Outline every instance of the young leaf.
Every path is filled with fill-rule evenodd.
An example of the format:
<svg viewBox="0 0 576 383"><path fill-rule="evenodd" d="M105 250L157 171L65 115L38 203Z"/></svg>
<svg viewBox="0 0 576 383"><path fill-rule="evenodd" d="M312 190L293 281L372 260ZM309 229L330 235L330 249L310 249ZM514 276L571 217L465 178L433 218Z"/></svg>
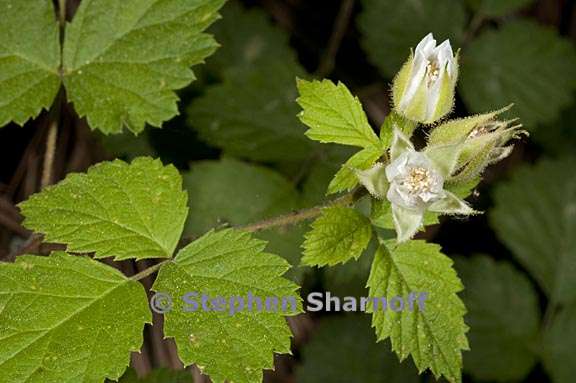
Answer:
<svg viewBox="0 0 576 383"><path fill-rule="evenodd" d="M366 248L371 238L372 232L370 221L360 213L351 208L335 206L324 209L321 216L312 223L312 229L306 235L306 239L302 246L304 251L302 261L303 265L316 266L334 265L340 263L344 263L352 258L358 259Z"/></svg>
<svg viewBox="0 0 576 383"><path fill-rule="evenodd" d="M366 148L371 147L381 148L380 141L370 126L358 98L352 95L343 83L335 84L329 80L317 81L308 81L299 79L297 83L300 96L297 101L303 110L299 115L300 120L310 128L305 134L311 139L325 143L329 142Z"/></svg>
<svg viewBox="0 0 576 383"><path fill-rule="evenodd" d="M466 23L466 14L462 1L446 0L414 0L408 1L386 0L362 0L364 12L359 16L358 25L364 36L362 43L372 62L390 79L398 72L410 53L410 47L415 48L418 42L425 36L432 31L439 42L449 38L454 46L458 46L464 35L464 30Z"/></svg>
<svg viewBox="0 0 576 383"><path fill-rule="evenodd" d="M478 380L503 382L522 381L536 363L536 355L533 346L536 342L539 334L539 318L538 297L528 278L507 262L495 262L487 256L476 256L470 259L461 258L456 261L456 267L466 287L462 295L463 300L468 310L466 320L470 328L469 338L471 351L464 354L464 369Z"/></svg>
<svg viewBox="0 0 576 383"><path fill-rule="evenodd" d="M313 383L324 382L337 383L350 382L373 383L415 383L419 382L417 371L411 363L399 363L397 359L384 343L375 343L374 333L371 329L368 317L360 315L341 317L333 317L321 321L311 340L304 347L302 351L303 364L296 371L297 383Z"/></svg>
<svg viewBox="0 0 576 383"><path fill-rule="evenodd" d="M191 307L182 299L175 299L173 310L165 315L164 330L166 336L175 338L181 360L187 366L194 363L216 383L226 380L242 383L258 382L262 380L262 369L273 369L273 353L286 353L290 351L290 332L283 316L296 314L289 304L286 312L279 307L277 311L266 311L265 298L277 297L281 303L283 298L294 297L300 307L296 285L281 277L290 265L278 256L263 253L266 242L251 238L250 234L229 229L218 232L210 232L181 250L173 261L162 267L153 287L154 291L169 293L174 298L179 298L190 292L198 292L197 304L204 294L214 297L240 297L245 300L244 310L230 314L231 305L227 305L224 311L217 311L214 303L206 305L210 312L198 305L200 312L185 312ZM256 300L248 301L248 293L260 297L263 310L259 312Z"/></svg>
<svg viewBox="0 0 576 383"><path fill-rule="evenodd" d="M87 253L95 252L95 258L113 257L117 260L162 257L171 257L181 235L187 214L186 202L188 196L182 191L181 178L174 166L164 167L160 161L145 157L141 157L128 164L120 160L99 164L89 169L87 174L71 174L65 180L34 195L20 205L25 218L24 225L29 228L45 234L46 241L66 244L69 252Z"/></svg>
<svg viewBox="0 0 576 383"><path fill-rule="evenodd" d="M152 323L147 297L142 285L125 277L115 269L86 257L72 256L57 251L48 257L30 256L19 256L14 263L0 263L0 349L1 381L13 383L56 383L77 381L99 383L106 378L117 380L129 364L131 351L139 351L143 341L143 331L145 323Z"/></svg>
<svg viewBox="0 0 576 383"><path fill-rule="evenodd" d="M524 126L532 128L539 123L553 121L564 107L569 106L573 99L573 93L576 88L576 52L572 43L560 37L551 29L526 21L518 21L504 24L502 28L485 32L470 44L464 52L460 86L464 100L472 111L480 113L514 103L514 115L518 117Z"/></svg>
<svg viewBox="0 0 576 383"><path fill-rule="evenodd" d="M576 207L573 203L576 199L576 162L572 157L554 161L545 160L530 168L524 168L517 171L510 182L499 185L495 193L495 207L490 215L491 224L501 241L510 248L518 261L534 276L550 299L558 303L567 303L576 300L576 268L570 266L576 262L576 239L574 235L576 228Z"/></svg>
<svg viewBox="0 0 576 383"><path fill-rule="evenodd" d="M366 170L376 163L377 160L384 154L383 151L375 147L368 147L358 152L351 157L342 166L329 184L327 194L332 194L344 191L348 191L351 190L358 185L358 177L354 170Z"/></svg>
<svg viewBox="0 0 576 383"><path fill-rule="evenodd" d="M122 0L121 5L115 0L83 0L67 30L63 53L64 79L68 96L80 116L86 116L92 129L98 129L107 134L120 132L124 126L135 133L142 132L146 123L159 128L164 121L178 114L177 104L178 98L174 91L188 85L195 78L190 66L200 63L218 47L214 39L203 31L218 18L218 10L225 0Z"/></svg>
<svg viewBox="0 0 576 383"><path fill-rule="evenodd" d="M542 357L544 366L550 375L553 383L570 383L574 381L574 366L576 362L574 355L574 350L576 347L576 306L573 301L572 304L565 307L555 316L549 327L545 330L543 338Z"/></svg>
<svg viewBox="0 0 576 383"><path fill-rule="evenodd" d="M53 102L60 86L60 81L58 70L60 63L59 32L58 25L56 21L54 8L52 0L0 0L0 128L12 121L22 126L29 118L37 116L42 109L48 109Z"/></svg>
<svg viewBox="0 0 576 383"><path fill-rule="evenodd" d="M461 382L462 356L461 351L469 349L466 338L467 327L464 322L465 307L456 294L464 288L452 267L452 261L440 252L439 246L421 241L408 241L397 246L393 240L382 243L376 253L368 283L370 297L386 297L388 301L395 296L402 296L406 300L410 293L427 293L427 298L422 309L415 303L411 311L407 306L401 311L384 310L380 307L373 311L372 325L375 327L378 340L391 339L392 348L403 361L410 353L419 371L430 369L438 379L442 374L449 382Z"/></svg>

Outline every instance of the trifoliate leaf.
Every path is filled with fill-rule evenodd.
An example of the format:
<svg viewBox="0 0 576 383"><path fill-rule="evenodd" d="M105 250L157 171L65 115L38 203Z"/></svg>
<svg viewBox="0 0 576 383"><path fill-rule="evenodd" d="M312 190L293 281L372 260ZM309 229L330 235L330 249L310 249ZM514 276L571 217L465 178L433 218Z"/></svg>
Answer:
<svg viewBox="0 0 576 383"><path fill-rule="evenodd" d="M517 21L506 24L498 30L489 30L471 42L464 53L460 84L463 98L469 108L474 112L483 112L514 103L513 113L525 127L532 128L539 123L553 121L562 109L573 101L573 92L576 88L576 52L572 43L561 38L552 29L526 21Z"/></svg>
<svg viewBox="0 0 576 383"><path fill-rule="evenodd" d="M229 76L241 75L242 71L249 69L254 66L262 67L269 61L296 63L295 52L289 47L289 35L282 29L272 24L266 12L256 8L245 10L238 2L228 2L222 12L222 20L214 25L210 30L222 46L207 62L207 67L218 74L225 74Z"/></svg>
<svg viewBox="0 0 576 383"><path fill-rule="evenodd" d="M118 383L195 383L191 372L187 371L174 371L166 369L158 369L154 370L144 378L139 379L134 369L128 369L126 373L121 378Z"/></svg>
<svg viewBox="0 0 576 383"><path fill-rule="evenodd" d="M281 276L290 266L281 257L263 252L266 242L252 238L248 233L228 229L218 232L210 232L181 250L174 260L162 267L152 290L170 294L174 299L174 306L171 312L164 314L164 332L166 336L175 338L180 358L186 366L194 363L215 382L230 381L241 383L262 382L262 369L273 369L273 353L288 353L290 349L290 332L283 316L294 315L291 305L286 305L287 312L280 307L276 310L266 310L265 299L278 297L280 302L291 297L299 304L297 286ZM224 304L225 311L206 311L201 303L203 293L213 298L223 297L228 303L232 297L243 297L245 305L243 310L230 314L230 307L239 308L238 304ZM197 312L185 312L191 306L180 297L193 292L197 293ZM259 311L256 299L248 300L248 293L261 299L263 311ZM207 305L207 309L218 309L213 303Z"/></svg>
<svg viewBox="0 0 576 383"><path fill-rule="evenodd" d="M312 228L306 235L306 239L302 246L304 251L302 260L303 264L311 266L317 266L334 265L340 263L344 263L351 259L357 259L367 247L372 235L372 231L370 221L360 213L351 208L335 206L323 209L321 216L312 223Z"/></svg>
<svg viewBox="0 0 576 383"><path fill-rule="evenodd" d="M160 161L145 157L141 157L128 164L119 160L98 164L89 169L86 174L71 174L65 180L34 195L20 205L25 218L24 225L30 229L43 233L47 241L66 244L69 252L86 253L95 252L95 258L113 257L117 260L133 258L138 259L161 257L171 257L180 238L187 214L186 202L188 196L182 191L181 178L174 166L164 167Z"/></svg>
<svg viewBox="0 0 576 383"><path fill-rule="evenodd" d="M189 194L189 203L190 211L195 213L189 215L185 230L187 235L197 235L205 233L212 228L224 225L241 225L253 223L296 210L299 205L299 196L294 186L286 179L276 172L261 166L252 165L231 159L224 159L220 161L205 161L194 164L190 172L184 176L184 185ZM296 267L299 263L301 253L300 246L303 240L304 227L296 226L260 232L254 235L268 241L267 250L283 257ZM297 280L301 277L302 269L295 267L287 274Z"/></svg>
<svg viewBox="0 0 576 383"><path fill-rule="evenodd" d="M499 17L517 11L533 2L535 0L467 0L468 5L474 10L486 16L493 17Z"/></svg>
<svg viewBox="0 0 576 383"><path fill-rule="evenodd" d="M136 133L142 132L146 123L158 128L165 121L178 114L176 90L185 87L195 78L190 66L200 63L218 47L212 36L202 32L218 18L218 10L225 0L123 0L120 7L116 0L84 0L80 5L72 21L67 28L63 52L64 80L68 96L80 116L86 116L92 129L98 129L106 134L122 132L123 126Z"/></svg>
<svg viewBox="0 0 576 383"><path fill-rule="evenodd" d="M362 0L363 11L359 18L359 27L364 36L362 43L372 63L378 67L386 77L392 78L400 69L404 61L409 57L410 47L414 48L422 38L432 31L439 42L449 38L453 46L458 46L463 37L466 20L466 13L461 0L414 0L408 1L386 0Z"/></svg>
<svg viewBox="0 0 576 383"><path fill-rule="evenodd" d="M325 143L329 142L366 148L370 147L381 148L380 141L370 126L366 115L358 98L352 95L343 83L335 84L329 80L317 81L308 81L299 79L297 83L299 92L298 103L303 109L299 115L300 120L310 128L305 134L311 139Z"/></svg>
<svg viewBox="0 0 576 383"><path fill-rule="evenodd" d="M374 311L372 323L379 341L390 337L393 349L403 361L410 353L420 372L429 368L437 378L442 375L450 382L461 382L462 356L461 351L468 349L466 335L467 327L464 322L465 307L456 294L462 290L462 285L452 267L452 261L440 252L439 246L421 241L408 241L397 246L393 240L382 244L376 253L368 283L370 297L386 297L388 301L395 296L403 296L406 307L399 311L388 310L383 311L381 307ZM422 309L417 301L409 308L409 293L420 297L420 293L427 293Z"/></svg>
<svg viewBox="0 0 576 383"><path fill-rule="evenodd" d="M332 194L344 191L349 191L358 185L358 178L354 170L366 170L373 166L376 162L385 152L375 147L369 147L364 149L363 149L348 159L342 166L329 184L327 194Z"/></svg>
<svg viewBox="0 0 576 383"><path fill-rule="evenodd" d="M576 306L573 304L561 310L554 318L549 327L544 331L542 355L543 363L554 383L570 383L574 381L574 367L576 360L574 353L576 346Z"/></svg>
<svg viewBox="0 0 576 383"><path fill-rule="evenodd" d="M0 82L0 128L12 120L21 126L30 118L38 115L42 109L48 109L53 102L60 86L60 80L58 70L60 63L59 30L52 1L48 0L0 0Z"/></svg>
<svg viewBox="0 0 576 383"><path fill-rule="evenodd" d="M293 80L302 70L295 65L277 60L272 60L263 65L242 72L242 75L231 76L222 83L210 87L203 96L194 100L189 109L188 123L199 131L200 137L208 143L221 149L229 155L260 161L285 162L290 161L299 161L309 158L314 144L303 135L305 130L295 117L298 112L298 107L294 101L297 95Z"/></svg>
<svg viewBox="0 0 576 383"><path fill-rule="evenodd" d="M101 383L106 378L117 380L129 364L131 351L139 351L143 341L143 331L145 323L152 323L147 297L142 285L125 277L114 268L84 257L68 255L62 252L57 252L48 257L28 256L18 257L15 263L0 264L0 353L1 381L13 383L58 383L75 381Z"/></svg>
<svg viewBox="0 0 576 383"><path fill-rule="evenodd" d="M557 161L544 160L531 168L524 168L516 171L510 182L499 185L495 192L495 207L490 215L491 224L502 242L511 249L515 258L533 275L551 300L561 303L573 301L576 297L576 260L576 204L576 159L565 158Z"/></svg>
<svg viewBox="0 0 576 383"><path fill-rule="evenodd" d="M316 383L320 382L341 383L355 382L370 383L414 383L419 382L417 371L410 362L399 363L397 359L383 343L376 343L367 317L363 315L329 318L321 322L310 341L304 347L302 351L303 363L296 370L297 383Z"/></svg>
<svg viewBox="0 0 576 383"><path fill-rule="evenodd" d="M468 310L466 321L470 328L469 338L471 351L464 353L464 369L478 380L507 382L512 381L522 381L536 363L535 349L533 347L537 340L539 328L539 318L538 297L528 278L507 262L495 262L487 256L476 256L470 259L459 258L456 262L456 267L466 288L461 296Z"/></svg>

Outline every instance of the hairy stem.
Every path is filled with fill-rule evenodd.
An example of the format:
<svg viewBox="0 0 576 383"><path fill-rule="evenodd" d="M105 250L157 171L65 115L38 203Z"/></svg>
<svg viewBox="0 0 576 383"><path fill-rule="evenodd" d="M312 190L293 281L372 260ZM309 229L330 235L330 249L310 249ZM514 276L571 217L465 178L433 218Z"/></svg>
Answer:
<svg viewBox="0 0 576 383"><path fill-rule="evenodd" d="M46 187L52 183L52 172L55 154L56 149L56 145L58 130L58 124L56 120L52 120L50 123L49 130L47 135L46 144L46 148L44 156L43 168L42 175L41 184L42 188Z"/></svg>
<svg viewBox="0 0 576 383"><path fill-rule="evenodd" d="M331 201L326 204L294 212L251 224L245 225L235 226L234 229L250 232L255 232L272 228L292 225L310 219L317 217L321 212L323 208L333 206L346 206L354 203L365 194L362 189L344 195ZM165 264L172 262L172 259L167 259L148 268L130 277L131 280L137 281L143 279L159 270Z"/></svg>

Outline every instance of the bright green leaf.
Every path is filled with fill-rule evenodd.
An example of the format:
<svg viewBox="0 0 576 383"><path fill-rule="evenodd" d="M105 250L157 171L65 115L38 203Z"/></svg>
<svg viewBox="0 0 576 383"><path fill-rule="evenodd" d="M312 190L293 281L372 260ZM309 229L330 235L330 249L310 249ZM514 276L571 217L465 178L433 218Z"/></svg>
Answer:
<svg viewBox="0 0 576 383"><path fill-rule="evenodd" d="M367 218L355 210L351 208L335 206L323 209L322 215L311 224L312 229L306 234L306 239L302 246L304 250L304 255L302 259L303 264L311 266L317 266L334 265L340 263L344 263L351 259L358 259L364 250L368 246L372 233L370 222Z"/></svg>
<svg viewBox="0 0 576 383"><path fill-rule="evenodd" d="M105 378L118 379L129 364L131 351L139 351L143 341L143 331L145 323L152 323L147 297L142 285L125 277L115 269L86 257L70 256L60 251L48 257L28 256L18 257L15 263L0 263L0 366L1 372L0 383L51 383L74 382L101 383Z"/></svg>
<svg viewBox="0 0 576 383"><path fill-rule="evenodd" d="M544 160L533 167L517 170L511 181L498 186L495 193L495 207L490 215L491 224L502 242L511 249L514 256L535 278L549 297L556 302L572 302L576 297L576 270L573 266L576 262L576 204L576 160L568 158L556 161Z"/></svg>
<svg viewBox="0 0 576 383"><path fill-rule="evenodd" d="M432 31L438 43L449 37L453 46L458 46L463 37L466 20L466 13L461 0L412 0L408 1L388 0L362 0L363 12L359 17L359 27L364 36L363 45L370 59L388 78L392 78L400 69L404 61L408 59L411 47L415 48L419 41Z"/></svg>
<svg viewBox="0 0 576 383"><path fill-rule="evenodd" d="M440 252L439 246L421 241L411 241L398 245L392 240L382 244L376 253L368 283L370 297L386 297L388 301L395 296L402 296L406 302L410 293L418 294L427 293L423 309L414 302L412 311L407 307L399 311L388 310L383 311L381 307L374 311L372 323L376 330L378 340L391 338L392 348L403 361L410 353L419 371L430 369L438 379L441 374L452 383L461 381L462 357L461 351L469 349L466 338L467 327L463 319L466 309L457 295L463 288L452 266L452 261Z"/></svg>
<svg viewBox="0 0 576 383"><path fill-rule="evenodd" d="M218 47L212 36L202 32L218 18L218 10L225 0L123 0L120 4L115 0L83 0L72 21L67 27L63 53L64 79L68 96L80 116L86 116L92 129L98 129L106 134L121 132L124 126L135 133L141 132L147 124L157 127L178 114L176 90L185 87L195 78L190 66L200 63Z"/></svg>
<svg viewBox="0 0 576 383"><path fill-rule="evenodd" d="M469 45L464 52L460 88L465 102L472 111L480 113L514 103L513 113L525 127L532 128L539 123L553 121L564 107L569 106L573 99L573 92L576 88L576 52L572 42L560 38L552 29L526 21L517 21L505 24L501 29L486 31Z"/></svg>
<svg viewBox="0 0 576 383"><path fill-rule="evenodd" d="M181 250L174 261L162 267L152 290L169 294L174 298L181 297L190 292L198 292L198 304L203 293L215 299L219 296L228 299L232 297L244 297L245 309L230 315L230 305L223 306L225 311L204 311L200 305L198 312L185 312L186 301L175 298L173 310L165 315L164 332L167 337L174 337L178 348L180 358L186 366L196 363L199 368L216 382L227 380L242 383L262 382L262 369L273 369L273 353L288 353L290 349L290 331L283 316L293 315L290 304L286 307L289 312L283 312L280 306L277 312L265 310L265 297L291 298L298 299L297 286L281 276L289 268L289 264L280 257L263 252L266 242L251 238L250 234L228 229L218 232L210 232ZM264 310L260 311L255 301L250 312L247 296L249 292L261 298Z"/></svg>
<svg viewBox="0 0 576 383"><path fill-rule="evenodd" d="M51 0L0 0L0 128L13 120L21 126L30 118L38 115L42 109L48 109L52 104L60 86L60 81L58 69L60 65L59 29L55 17L55 11Z"/></svg>
<svg viewBox="0 0 576 383"><path fill-rule="evenodd" d="M311 339L304 347L302 351L303 364L296 370L296 382L301 383L317 383L321 382L338 383L360 382L365 383L415 383L419 382L417 371L411 363L399 363L397 359L387 348L385 344L375 342L374 335L367 317L363 315L329 318L321 322Z"/></svg>
<svg viewBox="0 0 576 383"><path fill-rule="evenodd" d="M128 164L120 160L99 164L90 168L86 174L70 174L65 180L34 195L20 205L25 218L24 225L45 235L45 239L49 242L66 244L69 252L87 253L95 252L95 258L100 258L113 256L117 260L132 258L138 259L160 257L171 257L180 238L187 214L186 195L182 190L181 177L173 166L164 167L159 160L141 157Z"/></svg>
<svg viewBox="0 0 576 383"><path fill-rule="evenodd" d="M343 83L335 84L329 80L317 81L308 81L299 79L297 83L299 92L298 103L303 109L299 115L300 120L310 128L305 134L311 139L324 143L328 142L367 148L368 147L381 148L380 142L370 125L366 115L358 98L352 95Z"/></svg>
<svg viewBox="0 0 576 383"><path fill-rule="evenodd" d="M469 338L471 351L464 354L464 369L478 380L503 382L522 381L536 363L535 345L539 334L539 311L537 294L528 278L507 262L495 262L487 256L476 256L470 259L461 258L456 261L456 266L466 287L462 295L463 300L468 310L466 321L470 328Z"/></svg>
<svg viewBox="0 0 576 383"><path fill-rule="evenodd" d="M385 152L375 147L368 147L358 152L348 159L342 166L329 184L327 194L332 194L344 191L349 191L358 185L358 178L354 170L366 170L373 166L376 162Z"/></svg>

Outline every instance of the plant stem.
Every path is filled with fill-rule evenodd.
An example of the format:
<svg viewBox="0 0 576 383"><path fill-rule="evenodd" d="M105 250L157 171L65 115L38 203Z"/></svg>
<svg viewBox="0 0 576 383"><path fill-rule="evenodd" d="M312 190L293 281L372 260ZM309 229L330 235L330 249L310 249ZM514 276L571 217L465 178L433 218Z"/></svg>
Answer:
<svg viewBox="0 0 576 383"><path fill-rule="evenodd" d="M63 27L65 23L66 19L66 0L60 0L58 1L59 9L59 20L61 27Z"/></svg>
<svg viewBox="0 0 576 383"><path fill-rule="evenodd" d="M46 148L44 158L42 176L41 183L41 187L44 188L52 183L52 172L56 148L56 144L58 131L58 124L56 120L51 120L50 125L46 141Z"/></svg>
<svg viewBox="0 0 576 383"><path fill-rule="evenodd" d="M319 216L323 208L333 206L344 206L352 204L362 197L366 193L357 190L344 195L331 201L325 205L321 205L265 220L251 224L238 226L234 227L235 229L250 232L255 232L276 227L291 225ZM154 265L130 277L131 280L138 281L156 272L165 264L172 262L172 259L168 259Z"/></svg>

